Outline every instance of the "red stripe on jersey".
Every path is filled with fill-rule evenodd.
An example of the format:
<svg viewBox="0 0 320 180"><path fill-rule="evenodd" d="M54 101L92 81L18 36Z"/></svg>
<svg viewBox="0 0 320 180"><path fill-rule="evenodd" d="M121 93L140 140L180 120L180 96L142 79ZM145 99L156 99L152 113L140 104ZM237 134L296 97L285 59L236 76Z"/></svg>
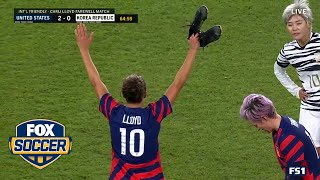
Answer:
<svg viewBox="0 0 320 180"><path fill-rule="evenodd" d="M126 174L129 168L127 167L127 163L125 163L121 168L119 172L115 175L114 180L119 180L123 178Z"/></svg>
<svg viewBox="0 0 320 180"><path fill-rule="evenodd" d="M156 113L156 103L153 103L152 106L152 113L155 117Z"/></svg>
<svg viewBox="0 0 320 180"><path fill-rule="evenodd" d="M280 165L280 167L286 174L286 171L287 163L282 160L279 158L277 158Z"/></svg>
<svg viewBox="0 0 320 180"><path fill-rule="evenodd" d="M117 165L119 163L119 159L114 157L112 160L111 168L110 171L110 175L113 173L114 169Z"/></svg>
<svg viewBox="0 0 320 180"><path fill-rule="evenodd" d="M273 134L274 145L278 145L278 143L280 136L282 132L282 130L280 127L277 132L274 133L276 134Z"/></svg>
<svg viewBox="0 0 320 180"><path fill-rule="evenodd" d="M105 112L105 116L106 116L108 120L109 118L107 111L107 106L106 108L108 100L110 96L109 93L105 99L104 103L104 107L103 111Z"/></svg>
<svg viewBox="0 0 320 180"><path fill-rule="evenodd" d="M279 128L278 131L277 136L278 134L278 138L279 140L281 133L282 135L282 128Z"/></svg>
<svg viewBox="0 0 320 180"><path fill-rule="evenodd" d="M292 142L295 137L296 136L290 135L288 136L287 136L285 140L280 144L280 151L283 151L288 145L289 144Z"/></svg>
<svg viewBox="0 0 320 180"><path fill-rule="evenodd" d="M115 175L114 180L118 180L122 179L125 175L127 175L128 170L133 169L137 169L147 167L152 165L158 162L160 163L160 158L159 151L157 157L153 160L149 162L140 164L135 164L125 163L121 168L119 172ZM139 180L135 178L141 176L136 176L139 174L133 174L135 175L131 176L130 180ZM158 168L161 168L161 173L162 171L162 170L161 166ZM114 165L116 166L118 163ZM150 173L149 171L148 173ZM143 174L142 172L141 174ZM155 175L157 175L156 173Z"/></svg>
<svg viewBox="0 0 320 180"><path fill-rule="evenodd" d="M164 106L163 100L161 100L161 110L159 115L157 121L158 122L160 123L161 121L163 116Z"/></svg>
<svg viewBox="0 0 320 180"><path fill-rule="evenodd" d="M130 179L131 180L139 180L141 179L137 177L136 174L135 174L131 176Z"/></svg>
<svg viewBox="0 0 320 180"><path fill-rule="evenodd" d="M167 114L165 115L169 115L171 112L171 111L170 107L167 107Z"/></svg>
<svg viewBox="0 0 320 180"><path fill-rule="evenodd" d="M306 167L306 171L305 174L306 172L305 176L302 177L303 180L316 180L313 178L313 174L314 173L310 174L308 165L306 161L304 161L301 163L301 167L302 166Z"/></svg>
<svg viewBox="0 0 320 180"><path fill-rule="evenodd" d="M302 153L302 155L295 161L297 162L305 160L304 159L304 153Z"/></svg>
<svg viewBox="0 0 320 180"><path fill-rule="evenodd" d="M113 109L117 104L118 103L114 100L112 100L109 111L108 115L110 118L111 113Z"/></svg>
<svg viewBox="0 0 320 180"><path fill-rule="evenodd" d="M287 163L292 157L293 156L297 153L297 152L303 145L303 144L300 140L290 151L290 152L286 155L285 160Z"/></svg>
<svg viewBox="0 0 320 180"><path fill-rule="evenodd" d="M158 162L160 162L160 158L158 154L157 158L156 158L153 160L149 162L140 164L132 164L126 163L127 165L127 167L136 169L145 167L150 166Z"/></svg>
<svg viewBox="0 0 320 180"><path fill-rule="evenodd" d="M149 172L140 173L138 174L134 174L136 175L140 178L138 179L142 179L151 178L161 173L162 173L162 168L161 166Z"/></svg>
<svg viewBox="0 0 320 180"><path fill-rule="evenodd" d="M287 163L280 159L280 157L284 156L282 154L282 153L278 147L277 149L279 139L281 135L282 131L282 130L280 127L277 132L274 132L273 137L274 145L274 149L278 162L280 165L283 171L285 172L285 168Z"/></svg>

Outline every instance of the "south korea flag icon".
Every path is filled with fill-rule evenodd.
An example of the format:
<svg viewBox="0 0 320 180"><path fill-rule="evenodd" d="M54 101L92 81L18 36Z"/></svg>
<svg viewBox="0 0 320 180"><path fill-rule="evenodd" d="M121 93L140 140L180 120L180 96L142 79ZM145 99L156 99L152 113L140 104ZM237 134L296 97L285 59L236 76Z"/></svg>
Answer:
<svg viewBox="0 0 320 180"><path fill-rule="evenodd" d="M60 123L52 120L42 119L34 119L36 120L31 120L21 123L16 126L16 137L9 137L9 148L10 152L14 155L19 155L26 161L38 169L42 169L52 163L56 160L62 155L66 155L70 153L72 145L72 141L71 137L65 137L65 127Z"/></svg>

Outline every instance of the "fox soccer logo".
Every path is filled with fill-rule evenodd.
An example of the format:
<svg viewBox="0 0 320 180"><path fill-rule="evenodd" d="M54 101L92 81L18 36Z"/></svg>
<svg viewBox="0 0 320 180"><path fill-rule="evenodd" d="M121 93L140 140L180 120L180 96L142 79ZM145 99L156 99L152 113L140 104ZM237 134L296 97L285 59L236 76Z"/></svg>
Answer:
<svg viewBox="0 0 320 180"><path fill-rule="evenodd" d="M52 163L56 160L62 155L69 154L71 150L72 145L72 141L71 137L65 137L65 126L57 122L51 120L41 119L36 119L34 120L30 120L17 125L16 128L16 137L9 137L9 149L13 155L19 155L26 161L37 168L42 169Z"/></svg>

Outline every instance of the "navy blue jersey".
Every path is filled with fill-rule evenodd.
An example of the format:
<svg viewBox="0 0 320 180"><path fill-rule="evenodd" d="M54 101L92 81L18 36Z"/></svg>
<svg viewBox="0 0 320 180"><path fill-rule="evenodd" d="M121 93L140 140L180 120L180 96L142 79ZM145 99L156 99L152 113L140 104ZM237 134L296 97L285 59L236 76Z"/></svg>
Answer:
<svg viewBox="0 0 320 180"><path fill-rule="evenodd" d="M172 108L168 99L164 94L158 101L151 103L145 108L130 108L118 103L108 92L101 99L99 109L109 121L111 134L112 152L112 162L110 174L110 179L119 180L152 180L164 179L160 160L158 138L161 121L172 112Z"/></svg>
<svg viewBox="0 0 320 180"><path fill-rule="evenodd" d="M311 140L309 132L304 128L305 127L289 117L283 116L282 115L279 130L273 133L273 139L275 151L280 165L282 169L286 174L286 179L294 178L288 174L288 167L306 167L306 175L301 179L311 180L320 179L320 160L315 147L312 140Z"/></svg>

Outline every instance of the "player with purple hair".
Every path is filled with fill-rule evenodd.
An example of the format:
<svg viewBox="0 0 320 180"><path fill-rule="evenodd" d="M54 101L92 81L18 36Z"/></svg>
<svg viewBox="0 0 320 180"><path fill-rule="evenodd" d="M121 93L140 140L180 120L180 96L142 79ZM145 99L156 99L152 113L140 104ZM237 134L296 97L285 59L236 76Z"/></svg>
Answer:
<svg viewBox="0 0 320 180"><path fill-rule="evenodd" d="M248 121L256 127L272 134L274 145L274 147L279 164L286 175L286 179L302 179L307 180L320 179L320 160L315 146L308 131L300 124L291 118L286 116L282 116L277 113L272 101L263 95L259 94L249 94L244 100L240 110L240 117ZM295 167L305 167L305 176L294 176L290 175L289 169Z"/></svg>

